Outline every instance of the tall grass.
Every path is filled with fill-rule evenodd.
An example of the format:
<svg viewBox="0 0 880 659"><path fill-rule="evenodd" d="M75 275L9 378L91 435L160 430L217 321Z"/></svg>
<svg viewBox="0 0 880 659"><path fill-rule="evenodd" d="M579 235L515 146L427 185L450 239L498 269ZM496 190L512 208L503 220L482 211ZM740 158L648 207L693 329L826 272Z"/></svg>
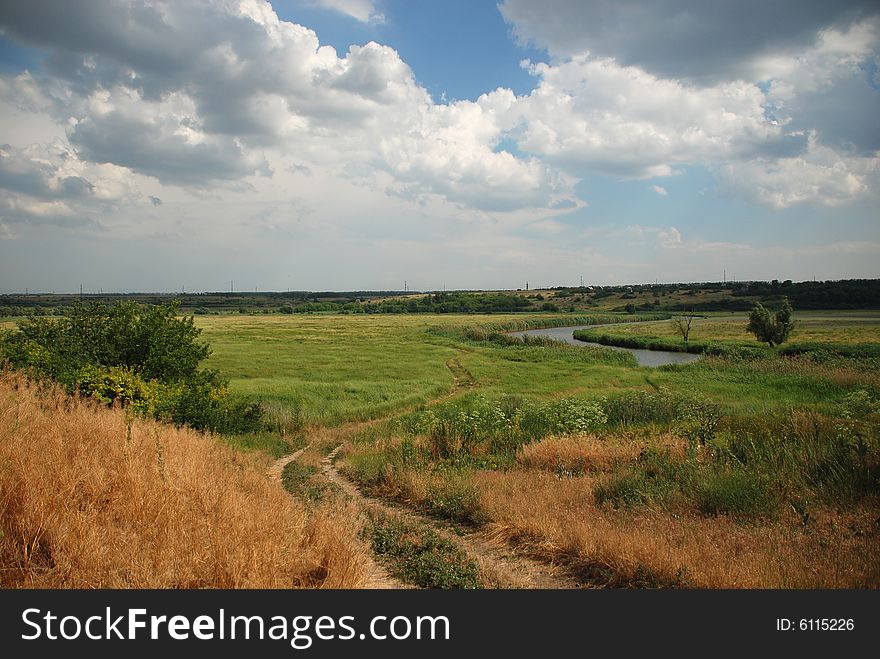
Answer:
<svg viewBox="0 0 880 659"><path fill-rule="evenodd" d="M552 433L566 435L584 432L604 426L607 420L600 402L578 397L566 397L551 401L536 401L518 396L509 396L492 399L479 394L466 396L430 409L408 415L402 419L400 426L405 432L430 438L428 447L430 459L459 461L486 457L493 463L512 461L517 449L524 444Z"/></svg>
<svg viewBox="0 0 880 659"><path fill-rule="evenodd" d="M720 356L743 360L757 359L775 354L771 349L760 345L741 345L701 340L692 340L686 343L679 339L669 337L623 334L614 334L606 332L597 332L593 330L578 330L573 333L574 338L581 341L596 343L603 345L628 348Z"/></svg>
<svg viewBox="0 0 880 659"><path fill-rule="evenodd" d="M0 586L48 588L223 588L356 587L364 583L362 546L355 535L354 512L345 508L320 508L311 516L265 477L265 466L257 458L236 452L212 436L127 416L123 410L102 408L91 401L69 397L56 388L38 389L19 375L0 373Z"/></svg>
<svg viewBox="0 0 880 659"><path fill-rule="evenodd" d="M880 545L876 523L877 505L856 504L842 510L823 508L815 511L809 525L802 525L799 514L760 524L743 524L728 516L704 516L652 508L615 508L597 505L594 493L595 481L590 477L561 479L546 471L518 470L505 472L489 471L475 473L472 479L495 534L515 540L552 561L563 562L589 580L601 585L636 587L755 588L880 588Z"/></svg>

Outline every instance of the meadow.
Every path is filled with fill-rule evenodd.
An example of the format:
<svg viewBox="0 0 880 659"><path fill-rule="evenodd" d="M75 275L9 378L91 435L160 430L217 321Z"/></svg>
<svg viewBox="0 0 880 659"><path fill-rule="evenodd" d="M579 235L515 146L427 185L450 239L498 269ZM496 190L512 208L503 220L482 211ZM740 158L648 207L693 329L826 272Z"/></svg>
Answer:
<svg viewBox="0 0 880 659"><path fill-rule="evenodd" d="M666 389L701 392L719 401L726 409L761 415L798 405L834 406L848 391L834 383L851 380L852 386L877 387L878 373L850 360L835 371L835 366L773 359L744 364L709 358L693 365L640 369L629 355L608 350L556 345L524 345L487 340L499 329L576 324L585 318L562 315L496 315L359 315L249 316L234 315L195 317L213 351L206 363L229 379L232 393L262 400L271 410L298 410L308 425L329 425L376 418L421 405L450 391L458 379L488 396L519 395L541 398L564 396L601 397L629 390ZM811 341L857 345L880 343L880 314L867 312L799 313L791 343ZM762 345L745 333L746 317L717 315L697 319L691 340L709 338L761 349ZM649 335L676 341L671 323L630 324L621 321L612 328L615 335ZM462 332L461 328L478 328L483 332ZM606 322L610 316L595 316L593 320Z"/></svg>
<svg viewBox="0 0 880 659"><path fill-rule="evenodd" d="M644 374L630 373L617 367L631 360L605 351L580 352L543 346L523 346L509 351L502 345L461 339L454 330L463 326L477 326L488 330L515 329L573 323L584 318L535 314L451 315L335 315L243 316L233 315L196 317L196 323L213 351L206 363L228 379L232 393L259 399L273 409L300 409L307 423L322 425L375 418L403 408L416 406L450 391L457 378L479 381L480 387L491 391L551 395L564 391L573 393L644 384ZM596 321L615 320L614 316L597 316Z"/></svg>
<svg viewBox="0 0 880 659"><path fill-rule="evenodd" d="M426 517L488 530L542 559L567 566L579 579L595 585L689 587L875 587L880 585L878 515L880 380L876 366L843 355L789 356L762 348L757 357L707 356L695 364L640 368L627 353L542 342L523 344L505 339L498 329L522 327L522 315L460 316L452 315L372 316L317 315L279 318L221 316L198 319L215 352L209 361L231 380L231 391L302 409L308 428L374 419L380 422L352 426L336 464L369 495L397 503ZM879 342L880 315L861 312L798 314L793 343L868 347ZM760 348L743 330L745 318L727 314L699 320L694 337ZM673 338L670 323L613 327L614 333ZM571 316L530 318L529 323L572 323Z"/></svg>
<svg viewBox="0 0 880 659"><path fill-rule="evenodd" d="M602 347L571 346L540 339L521 341L504 332L535 327L616 322L600 331L621 340L680 342L669 322L630 324L635 314L248 314L198 315L194 321L212 350L204 365L220 372L233 399L261 401L273 429L236 435L203 435L79 403L72 408L57 391L50 406L5 376L3 429L15 456L7 500L4 563L16 566L14 585L290 585L354 587L365 583L368 547L393 576L411 585L434 587L497 587L501 582L455 539L479 534L564 573L560 583L632 587L837 587L880 587L880 369L875 356L880 340L880 313L863 311L795 313L794 352L764 347L746 333L743 314L709 313L695 322L691 339L726 346L689 365L640 368L631 354ZM226 514L200 545L226 562L202 556L192 566L162 564L164 551L181 553L169 528L210 529L177 503L182 490L196 502L225 501L210 514ZM63 510L49 536L61 539L100 529L72 544L47 539L52 565L13 538L41 545L39 522L26 510ZM267 521L266 514L284 520L254 554L237 558L235 548ZM284 503L282 490L259 474L271 461L302 447L277 475L295 501ZM44 465L26 440L36 433L55 437L55 457ZM101 487L71 504L56 495L81 491L88 471L104 474ZM332 474L352 480L368 498L360 501L340 489ZM162 522L140 539L134 527L151 514ZM150 558L132 573L122 555L134 551ZM191 574L186 582L161 580L176 571ZM125 508L127 499L149 502L137 510ZM112 527L120 517L131 517L131 528ZM21 409L27 409L27 436L21 434ZM133 427L131 448L120 440ZM367 500L382 503L382 510L364 507ZM104 436L112 449L94 449ZM67 488L46 488L61 477ZM126 543L106 541L118 532ZM302 558L285 564L292 551ZM105 554L119 544L120 556ZM77 543L88 550L73 556Z"/></svg>

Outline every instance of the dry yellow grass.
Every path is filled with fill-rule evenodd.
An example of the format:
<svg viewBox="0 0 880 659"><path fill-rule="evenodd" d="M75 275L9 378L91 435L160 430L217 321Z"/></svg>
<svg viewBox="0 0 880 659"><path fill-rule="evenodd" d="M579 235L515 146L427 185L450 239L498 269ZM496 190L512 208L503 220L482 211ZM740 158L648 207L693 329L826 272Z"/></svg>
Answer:
<svg viewBox="0 0 880 659"><path fill-rule="evenodd" d="M685 460L685 440L671 435L663 434L649 437L551 437L522 447L517 455L518 468L454 474L405 468L386 461L372 484L374 492L421 509L443 492L476 497L472 505L494 536L522 544L538 557L569 566L583 578L601 585L631 587L756 588L880 588L880 528L877 523L878 501L874 497L840 510L813 502L807 526L794 510L744 523L725 516L706 516L685 500L660 508L617 509L596 503L595 488L616 471L637 461L643 449L653 448ZM346 445L346 458L353 461L401 441L391 436L372 445Z"/></svg>
<svg viewBox="0 0 880 659"><path fill-rule="evenodd" d="M516 458L518 464L527 469L538 469L553 472L579 473L584 472L602 472L610 470L619 465L635 461L643 448L634 442L614 443L607 439L600 439L594 436L587 435L574 437L550 437L534 443L524 445L518 452Z"/></svg>
<svg viewBox="0 0 880 659"><path fill-rule="evenodd" d="M365 581L363 548L357 539L355 511L345 506L320 507L310 513L267 479L260 461L232 450L210 436L139 419L129 422L124 411L101 408L89 401L72 399L55 390L38 394L22 377L7 373L0 374L0 587L81 588L219 588L360 587Z"/></svg>
<svg viewBox="0 0 880 659"><path fill-rule="evenodd" d="M497 534L523 542L552 559L561 560L609 585L636 586L680 585L703 588L843 588L880 586L880 537L876 525L876 503L861 505L845 512L818 510L808 528L801 527L794 515L776 521L744 525L724 517L705 518L694 514L675 514L658 510L615 510L597 506L593 496L594 477L560 479L544 471L515 470L508 472L480 472L473 476L483 507Z"/></svg>

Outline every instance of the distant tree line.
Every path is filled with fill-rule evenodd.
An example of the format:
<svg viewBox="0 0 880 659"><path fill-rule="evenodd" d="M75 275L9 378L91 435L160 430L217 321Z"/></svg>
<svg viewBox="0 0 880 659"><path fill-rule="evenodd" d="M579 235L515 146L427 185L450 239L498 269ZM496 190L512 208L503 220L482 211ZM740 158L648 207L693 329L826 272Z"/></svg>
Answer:
<svg viewBox="0 0 880 659"><path fill-rule="evenodd" d="M713 300L702 300L633 304L632 308L636 310L662 309L672 311L751 311L756 301L774 308L781 306L784 297L788 298L794 307L801 310L842 309L880 309L880 279L849 279L851 280L793 282L789 280L782 281L720 282L661 284L646 284L592 287L569 287L557 291L556 297L564 297L579 294L598 300L616 295L624 299L633 299L650 294L660 298L673 295L697 296L701 293L716 293L727 292L728 296Z"/></svg>
<svg viewBox="0 0 880 659"><path fill-rule="evenodd" d="M623 303L618 310L634 313L641 311L750 311L756 301L770 308L778 308L786 296L796 309L880 309L880 280L854 279L836 281L798 282L773 280L768 282L720 282L568 287L555 287L552 298L544 299L551 289L537 289L527 296L521 294L460 291L440 292L415 295L401 291L311 292L307 291L176 294L123 294L87 295L86 300L111 305L125 299L145 305L165 305L175 302L190 313L203 314L236 312L241 313L477 313L501 312L573 310L576 305L582 308L594 306L602 300L618 296ZM0 316L47 315L63 314L65 309L79 299L76 295L31 295L0 295ZM706 294L715 294L714 299L705 299Z"/></svg>
<svg viewBox="0 0 880 659"><path fill-rule="evenodd" d="M366 303L364 307L365 313L482 313L523 311L532 307L531 301L521 296L499 293L438 292L420 297L385 300L378 303Z"/></svg>
<svg viewBox="0 0 880 659"><path fill-rule="evenodd" d="M880 308L880 280L857 279L851 280L816 282L811 281L794 283L790 281L755 282L733 291L732 295L756 297L766 300L778 300L783 296L787 297L796 309L841 309Z"/></svg>

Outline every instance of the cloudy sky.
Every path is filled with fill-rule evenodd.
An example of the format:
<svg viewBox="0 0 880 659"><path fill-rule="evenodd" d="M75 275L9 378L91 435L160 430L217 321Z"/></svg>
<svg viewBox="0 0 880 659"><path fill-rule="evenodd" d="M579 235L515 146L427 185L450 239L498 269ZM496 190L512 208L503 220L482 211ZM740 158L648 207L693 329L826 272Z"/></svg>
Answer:
<svg viewBox="0 0 880 659"><path fill-rule="evenodd" d="M238 290L403 289L510 288L564 284L705 281L728 279L830 279L880 276L880 12L876 3L817 0L436 0L30 0L0 4L0 291L156 291Z"/></svg>

